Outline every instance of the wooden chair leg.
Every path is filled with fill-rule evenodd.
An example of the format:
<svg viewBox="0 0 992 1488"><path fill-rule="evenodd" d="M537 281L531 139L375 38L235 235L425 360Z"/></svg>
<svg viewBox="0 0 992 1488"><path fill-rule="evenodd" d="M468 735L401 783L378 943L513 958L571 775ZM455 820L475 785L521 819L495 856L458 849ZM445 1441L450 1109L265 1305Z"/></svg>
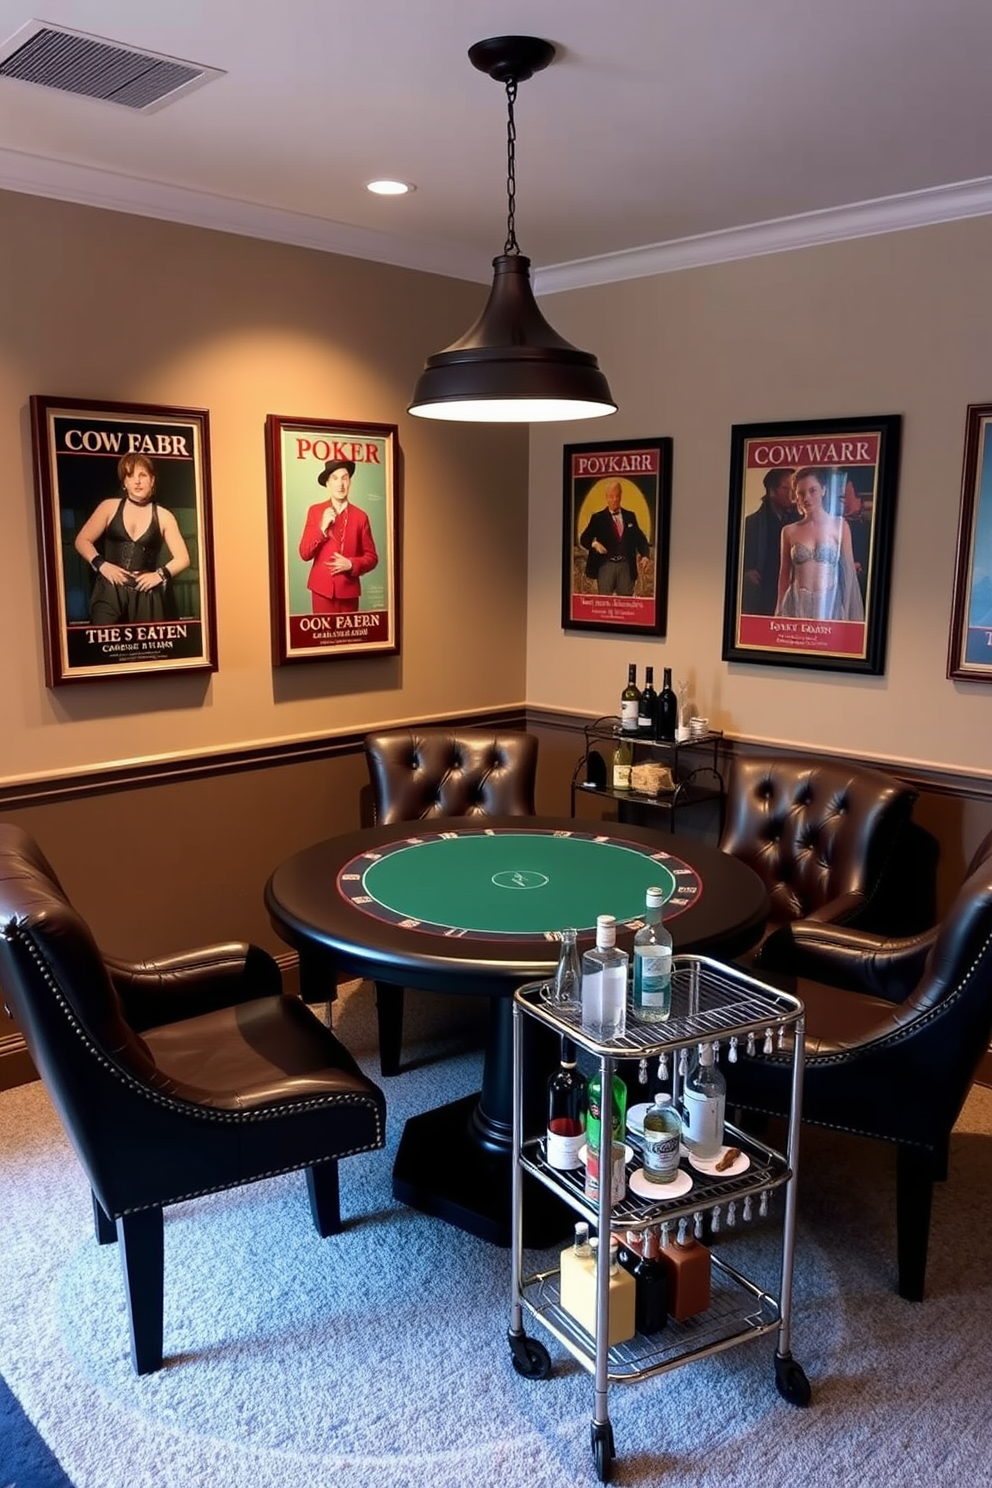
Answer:
<svg viewBox="0 0 992 1488"><path fill-rule="evenodd" d="M898 1294L907 1300L923 1301L924 1292L933 1189L937 1168L936 1156L928 1150L901 1144L897 1149L897 1220Z"/></svg>
<svg viewBox="0 0 992 1488"><path fill-rule="evenodd" d="M162 1365L164 1280L164 1226L162 1209L144 1210L117 1218L116 1228L121 1254L130 1325L132 1365L139 1375L157 1370Z"/></svg>
<svg viewBox="0 0 992 1488"><path fill-rule="evenodd" d="M341 1232L342 1227L340 1215L338 1162L333 1159L312 1166L306 1170L307 1185L312 1217L317 1232L323 1239Z"/></svg>
<svg viewBox="0 0 992 1488"><path fill-rule="evenodd" d="M402 1038L404 991L402 987L375 982L376 1005L380 1051L380 1064L381 1074L388 1077L399 1073Z"/></svg>
<svg viewBox="0 0 992 1488"><path fill-rule="evenodd" d="M115 1224L105 1212L95 1194L91 1194L93 1207L96 1241L101 1245L116 1243L117 1239L117 1229Z"/></svg>

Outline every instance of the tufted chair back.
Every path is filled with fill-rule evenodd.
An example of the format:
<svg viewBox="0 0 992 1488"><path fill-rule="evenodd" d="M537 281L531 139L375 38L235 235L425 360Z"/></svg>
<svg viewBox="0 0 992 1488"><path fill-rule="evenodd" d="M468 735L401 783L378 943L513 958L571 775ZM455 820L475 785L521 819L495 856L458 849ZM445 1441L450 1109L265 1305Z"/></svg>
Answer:
<svg viewBox="0 0 992 1488"><path fill-rule="evenodd" d="M382 825L438 817L532 816L535 812L535 788L538 746L537 737L523 732L433 728L387 730L366 736L365 748L372 789L375 824ZM382 1075L399 1073L402 1042L404 988L376 982L376 999Z"/></svg>
<svg viewBox="0 0 992 1488"><path fill-rule="evenodd" d="M803 1000L806 1016L802 1113L803 1121L896 1144L896 1217L898 1288L903 1298L923 1299L933 1187L946 1176L953 1129L992 1037L992 832L974 853L965 881L940 924L919 935L891 939L847 926L808 922L793 927L795 972L785 985ZM788 1115L791 1098L791 1055L787 1048L725 1064L729 1104L768 1115Z"/></svg>
<svg viewBox="0 0 992 1488"><path fill-rule="evenodd" d="M538 747L536 736L521 732L463 729L426 728L393 730L368 735L364 743L371 781L376 825L383 825L438 816L533 815Z"/></svg>
<svg viewBox="0 0 992 1488"><path fill-rule="evenodd" d="M881 771L833 761L784 756L768 758L738 756L733 760L728 784L727 813L719 847L748 864L764 880L770 896L769 935L782 925L808 918L865 924L873 897L909 818L916 795L912 789Z"/></svg>

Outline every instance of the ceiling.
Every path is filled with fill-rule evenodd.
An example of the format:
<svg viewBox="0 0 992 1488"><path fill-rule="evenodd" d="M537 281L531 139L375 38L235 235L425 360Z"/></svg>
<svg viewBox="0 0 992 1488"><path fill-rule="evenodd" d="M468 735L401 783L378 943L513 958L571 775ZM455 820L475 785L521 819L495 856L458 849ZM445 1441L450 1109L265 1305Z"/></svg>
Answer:
<svg viewBox="0 0 992 1488"><path fill-rule="evenodd" d="M470 65L466 49L477 40L510 32L544 36L558 48L554 64L519 87L516 234L545 288L592 282L813 241L992 212L992 2L984 0L499 0L167 0L0 0L0 44L34 18L221 70L224 75L148 114L6 78L0 79L0 187L214 227L485 281L506 234L506 108L504 88ZM363 183L383 174L416 183L416 192L399 200L372 197Z"/></svg>

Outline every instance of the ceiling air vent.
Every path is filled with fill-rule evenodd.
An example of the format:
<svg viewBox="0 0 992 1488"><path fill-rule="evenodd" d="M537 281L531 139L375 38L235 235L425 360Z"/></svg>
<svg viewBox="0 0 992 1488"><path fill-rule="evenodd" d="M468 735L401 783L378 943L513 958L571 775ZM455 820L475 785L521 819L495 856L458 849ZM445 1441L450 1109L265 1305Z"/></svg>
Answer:
<svg viewBox="0 0 992 1488"><path fill-rule="evenodd" d="M220 70L137 49L105 39L35 20L23 27L0 46L0 78L10 78L61 91L116 104L141 112L150 112L224 73Z"/></svg>

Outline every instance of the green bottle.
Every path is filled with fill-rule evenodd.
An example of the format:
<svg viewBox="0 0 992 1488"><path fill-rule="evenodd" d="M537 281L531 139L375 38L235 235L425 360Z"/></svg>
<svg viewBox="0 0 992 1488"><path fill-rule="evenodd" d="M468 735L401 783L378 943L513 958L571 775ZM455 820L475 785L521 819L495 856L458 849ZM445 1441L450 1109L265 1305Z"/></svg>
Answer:
<svg viewBox="0 0 992 1488"><path fill-rule="evenodd" d="M586 1140L588 1151L598 1151L600 1143L602 1103L601 1073L597 1070L588 1081L587 1096ZM625 1130L627 1095L626 1087L618 1074L614 1072L612 1099L612 1141L621 1143L625 1142Z"/></svg>

